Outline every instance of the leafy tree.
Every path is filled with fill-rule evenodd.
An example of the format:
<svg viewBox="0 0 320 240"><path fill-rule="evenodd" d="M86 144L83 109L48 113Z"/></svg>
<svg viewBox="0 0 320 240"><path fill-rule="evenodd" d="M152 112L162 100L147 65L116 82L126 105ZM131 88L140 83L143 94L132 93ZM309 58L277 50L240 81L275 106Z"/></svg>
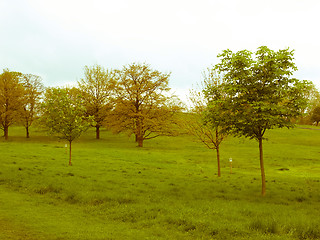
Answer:
<svg viewBox="0 0 320 240"><path fill-rule="evenodd" d="M175 122L174 115L181 110L172 96L169 96L169 90L168 83L170 74L164 74L156 70L152 70L149 65L132 63L134 64L122 67L124 69L115 71L115 77L117 84L115 91L116 97L115 102L115 106L112 112L112 116L108 119L107 123L112 126L113 130L116 132L128 131L129 135L134 134L139 147L143 147L143 141L145 140L154 138L161 135L172 135L176 133L172 126Z"/></svg>
<svg viewBox="0 0 320 240"><path fill-rule="evenodd" d="M304 98L306 99L306 103L304 108L301 108L301 113L302 113L298 121L301 124L309 124L314 121L311 118L315 107L317 107L320 100L320 94L316 87L312 81L303 80L300 84L301 84L301 90Z"/></svg>
<svg viewBox="0 0 320 240"><path fill-rule="evenodd" d="M263 156L263 141L266 130L274 128L293 127L294 125L290 120L301 115L301 111L305 106L305 100L302 89L306 86L296 79L290 78L293 72L297 69L293 61L293 52L288 49L274 51L262 45L253 56L252 52L245 50L234 53L230 50L226 50L218 56L221 60L219 64L216 65L216 69L223 73L226 80L225 89L228 96L223 104L226 109L230 109L229 117L225 119L226 126L232 130L235 135L247 137L251 139L255 139L259 142L260 162L262 185L262 195L265 195L266 187L265 174Z"/></svg>
<svg viewBox="0 0 320 240"><path fill-rule="evenodd" d="M111 98L113 90L115 85L111 72L98 65L95 65L91 67L85 66L84 70L85 74L85 78L80 80L78 83L79 89L84 100L84 104L86 108L86 116L93 116L95 124L94 126L96 129L96 139L100 139L100 128L107 117L109 113L112 108L112 103Z"/></svg>
<svg viewBox="0 0 320 240"><path fill-rule="evenodd" d="M320 94L318 90L312 81L303 80L302 82L303 84L302 93L304 97L307 101L307 103L305 106L302 110L303 113L307 113L310 112L317 106L320 99Z"/></svg>
<svg viewBox="0 0 320 240"><path fill-rule="evenodd" d="M185 117L184 126L190 134L194 135L197 139L210 149L216 150L218 173L218 177L222 176L221 175L220 162L220 145L222 141L226 138L228 134L224 125L224 113L220 107L220 102L224 100L223 85L223 79L215 73L214 69L208 69L207 73L204 76L204 80L201 86L202 89L200 91L192 90L190 92L190 96L189 98L192 104L191 114L187 117Z"/></svg>
<svg viewBox="0 0 320 240"><path fill-rule="evenodd" d="M24 95L23 106L22 111L20 116L23 124L26 130L26 137L29 138L30 136L29 132L29 128L32 124L37 116L37 112L39 105L40 99L44 89L44 87L39 76L34 75L30 74L23 74L22 77L22 84L24 87Z"/></svg>
<svg viewBox="0 0 320 240"><path fill-rule="evenodd" d="M304 95L307 100L307 104L305 109L301 110L303 111L303 117L301 118L299 123L304 124L314 124L312 123L316 122L317 116L317 112L316 108L319 107L320 98L320 94L313 82L304 80L305 84Z"/></svg>
<svg viewBox="0 0 320 240"><path fill-rule="evenodd" d="M312 111L311 116L311 120L312 122L316 122L316 126L318 126L318 124L320 121L320 106L315 107Z"/></svg>
<svg viewBox="0 0 320 240"><path fill-rule="evenodd" d="M6 68L0 76L0 127L4 132L4 137L6 141L8 138L9 127L18 119L19 113L21 110L22 102L23 104L24 91L23 87L20 81L21 73L15 72L11 72L8 70Z"/></svg>
<svg viewBox="0 0 320 240"><path fill-rule="evenodd" d="M86 109L83 105L83 101L80 95L76 96L68 89L52 88L48 88L46 91L44 101L42 105L42 118L41 120L43 124L51 133L58 134L61 139L66 139L69 143L69 165L72 165L71 159L72 141L75 139L80 137L82 133L88 129L92 123L92 117L84 117Z"/></svg>

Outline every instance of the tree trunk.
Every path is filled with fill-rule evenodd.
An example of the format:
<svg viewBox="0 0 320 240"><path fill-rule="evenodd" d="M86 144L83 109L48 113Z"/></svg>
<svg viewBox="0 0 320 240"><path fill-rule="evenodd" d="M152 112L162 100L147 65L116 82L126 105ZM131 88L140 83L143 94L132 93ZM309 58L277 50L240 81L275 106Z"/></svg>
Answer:
<svg viewBox="0 0 320 240"><path fill-rule="evenodd" d="M72 141L69 141L69 166L72 166L71 158L72 154Z"/></svg>
<svg viewBox="0 0 320 240"><path fill-rule="evenodd" d="M9 127L8 126L4 126L4 136L5 140L8 140L8 129Z"/></svg>
<svg viewBox="0 0 320 240"><path fill-rule="evenodd" d="M221 177L220 162L220 157L219 146L217 146L216 151L217 157L218 171L218 177Z"/></svg>
<svg viewBox="0 0 320 240"><path fill-rule="evenodd" d="M216 148L217 159L218 171L218 177L221 177L220 164L220 157L219 146L219 142L218 144L219 140L219 136L218 129L216 129L216 139L217 143Z"/></svg>
<svg viewBox="0 0 320 240"><path fill-rule="evenodd" d="M141 124L140 119L138 119L136 129L136 142L138 142L138 147L143 147L143 138L141 128Z"/></svg>
<svg viewBox="0 0 320 240"><path fill-rule="evenodd" d="M96 126L96 139L100 139L100 126Z"/></svg>
<svg viewBox="0 0 320 240"><path fill-rule="evenodd" d="M262 196L265 196L266 190L265 172L264 167L263 157L263 153L262 138L259 138L259 144L260 160L260 164L261 174L262 186L262 190L261 192Z"/></svg>
<svg viewBox="0 0 320 240"><path fill-rule="evenodd" d="M138 137L138 147L143 147L143 139L144 141L143 137Z"/></svg>
<svg viewBox="0 0 320 240"><path fill-rule="evenodd" d="M29 129L28 125L27 127L26 125L26 138L30 138Z"/></svg>

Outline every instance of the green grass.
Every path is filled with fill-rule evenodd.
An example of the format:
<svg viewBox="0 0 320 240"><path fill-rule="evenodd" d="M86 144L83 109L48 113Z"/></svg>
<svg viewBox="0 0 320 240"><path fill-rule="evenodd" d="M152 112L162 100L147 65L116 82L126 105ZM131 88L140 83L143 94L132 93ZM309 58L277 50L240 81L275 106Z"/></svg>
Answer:
<svg viewBox="0 0 320 240"><path fill-rule="evenodd" d="M245 139L230 138L221 145L222 177L218 179L217 174L215 153L196 142L190 136L164 137L144 142L145 148L137 148L132 138L103 131L100 140L94 139L94 130L90 131L73 143L73 167L68 166L68 156L64 147L65 143L34 129L30 139L25 139L23 129L17 127L11 128L9 141L0 140L0 239L150 239L320 239L320 131L298 128L290 130L278 129L267 132L268 141L264 141L264 150L267 184L267 196L260 197L261 184L257 142ZM234 161L231 175L228 160L231 156Z"/></svg>

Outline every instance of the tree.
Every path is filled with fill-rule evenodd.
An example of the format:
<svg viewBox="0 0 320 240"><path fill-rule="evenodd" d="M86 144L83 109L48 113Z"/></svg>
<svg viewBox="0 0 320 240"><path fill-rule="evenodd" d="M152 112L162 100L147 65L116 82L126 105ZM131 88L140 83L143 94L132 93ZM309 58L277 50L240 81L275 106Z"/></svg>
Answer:
<svg viewBox="0 0 320 240"><path fill-rule="evenodd" d="M190 134L194 135L201 142L208 148L216 151L217 160L218 176L219 178L221 176L220 161L220 145L222 141L226 138L228 134L225 127L223 123L225 114L220 107L220 102L224 99L223 86L223 79L215 73L214 69L208 69L207 73L204 73L204 80L200 87L203 88L199 91L193 90L190 91L190 96L189 98L192 104L191 114L185 117L184 126Z"/></svg>
<svg viewBox="0 0 320 240"><path fill-rule="evenodd" d="M34 121L36 117L40 99L43 92L44 87L39 76L34 75L30 74L23 74L22 77L22 84L24 88L24 93L23 106L22 111L20 116L23 124L26 130L26 137L29 138L30 136L29 132L29 128L32 124Z"/></svg>
<svg viewBox="0 0 320 240"><path fill-rule="evenodd" d="M112 103L111 98L113 90L115 85L111 72L98 65L95 65L91 67L85 66L84 70L85 74L85 78L80 80L78 83L79 89L84 100L84 104L86 108L86 116L93 116L95 124L94 126L96 129L96 139L100 139L100 128L112 108Z"/></svg>
<svg viewBox="0 0 320 240"><path fill-rule="evenodd" d="M312 81L303 80L301 84L302 84L302 88L301 88L303 95L304 98L306 99L307 103L304 108L300 109L302 114L299 120L300 125L301 124L308 124L313 123L312 116L312 115L320 100L320 94L316 87Z"/></svg>
<svg viewBox="0 0 320 240"><path fill-rule="evenodd" d="M122 67L124 69L115 71L115 78L117 82L115 90L116 97L115 102L115 106L112 112L112 117L108 119L108 124L112 126L113 130L116 132L128 131L129 135L134 134L139 147L143 147L143 141L145 140L154 138L161 135L171 135L175 134L174 128L172 126L175 122L174 115L181 109L175 101L173 96L169 96L169 90L168 83L170 74L164 74L156 70L152 70L149 65L132 63L134 64Z"/></svg>
<svg viewBox="0 0 320 240"><path fill-rule="evenodd" d="M4 132L4 137L6 141L8 138L9 127L18 119L19 112L21 112L21 108L23 101L24 94L24 90L22 85L20 81L21 73L15 72L11 72L8 70L6 68L0 76L0 127Z"/></svg>
<svg viewBox="0 0 320 240"><path fill-rule="evenodd" d="M61 139L66 139L69 143L69 165L72 165L71 159L72 141L75 139L80 137L82 133L88 129L91 125L92 117L84 117L86 109L83 105L83 100L82 102L81 96L74 96L74 94L70 94L70 89L51 88L47 88L44 101L42 105L42 117L41 121L46 128L50 131L50 133L58 134Z"/></svg>
<svg viewBox="0 0 320 240"><path fill-rule="evenodd" d="M311 113L311 120L312 122L316 122L316 126L318 126L318 124L320 121L320 106L318 106L314 108Z"/></svg>
<svg viewBox="0 0 320 240"><path fill-rule="evenodd" d="M266 194L266 186L263 155L263 141L266 130L274 128L293 127L294 125L291 120L301 115L301 111L305 106L305 99L301 90L304 86L301 82L289 76L297 69L293 61L293 52L288 49L274 51L262 45L256 52L254 57L252 52L245 50L234 53L230 50L226 50L218 56L221 60L219 64L216 65L216 69L223 73L226 80L225 89L228 95L224 103L224 107L230 110L229 117L225 119L226 126L237 136L242 136L257 140L259 144L259 150L262 185L262 195Z"/></svg>

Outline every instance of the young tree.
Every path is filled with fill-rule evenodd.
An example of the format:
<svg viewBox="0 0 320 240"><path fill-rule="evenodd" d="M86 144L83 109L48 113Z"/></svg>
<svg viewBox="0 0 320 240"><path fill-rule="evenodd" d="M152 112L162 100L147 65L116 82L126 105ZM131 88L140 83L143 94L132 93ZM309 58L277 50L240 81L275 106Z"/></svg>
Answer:
<svg viewBox="0 0 320 240"><path fill-rule="evenodd" d="M9 128L14 122L18 120L19 112L21 112L21 107L23 103L24 94L24 90L22 85L20 81L21 73L15 72L11 72L8 70L6 68L0 76L0 127L4 132L4 137L6 141L8 138L8 132Z"/></svg>
<svg viewBox="0 0 320 240"><path fill-rule="evenodd" d="M143 147L143 140L151 139L161 135L171 135L175 133L172 125L175 123L174 116L180 109L177 103L173 100L173 96L169 96L169 90L168 83L170 74L164 74L156 70L152 70L149 65L132 63L134 64L122 67L124 69L115 71L115 78L117 81L117 85L115 89L116 98L115 101L115 106L112 112L112 117L108 119L108 124L111 125L115 132L127 131L129 135L134 134L139 147Z"/></svg>
<svg viewBox="0 0 320 240"><path fill-rule="evenodd" d="M263 155L263 141L266 130L274 128L293 127L291 119L295 118L301 114L301 109L305 107L305 100L301 89L305 86L296 79L290 78L293 72L297 69L293 61L293 52L288 49L274 51L262 45L257 51L254 57L252 52L245 50L234 53L228 49L218 56L221 60L216 66L216 69L223 73L226 80L225 89L228 95L227 99L224 103L224 107L230 110L229 118L226 118L226 125L232 130L235 135L247 137L251 139L255 139L259 142L260 164L262 184L262 195L266 194L266 186Z"/></svg>
<svg viewBox="0 0 320 240"><path fill-rule="evenodd" d="M30 74L23 74L22 77L22 84L24 87L24 95L23 106L22 111L20 116L23 124L26 130L26 138L29 138L30 136L29 132L29 128L32 124L37 116L37 112L39 105L39 101L43 92L44 88L44 87L39 76L34 75Z"/></svg>
<svg viewBox="0 0 320 240"><path fill-rule="evenodd" d="M71 159L72 141L75 139L80 137L82 133L88 129L91 125L92 117L84 117L86 109L83 105L83 102L80 96L75 97L73 94L70 94L68 89L52 88L47 88L44 101L42 105L42 118L41 120L44 126L52 133L58 134L61 139L66 139L69 143L69 165L72 165Z"/></svg>
<svg viewBox="0 0 320 240"><path fill-rule="evenodd" d="M79 89L84 100L84 104L86 108L86 116L93 116L95 124L94 126L96 129L96 139L100 139L100 128L112 108L112 103L111 98L115 83L112 77L112 73L109 71L98 65L95 65L91 67L86 66L84 67L85 77L78 82Z"/></svg>
<svg viewBox="0 0 320 240"><path fill-rule="evenodd" d="M215 73L214 69L208 69L207 73L204 74L204 80L201 86L202 89L200 91L192 90L190 92L190 96L189 98L192 104L191 113L185 117L184 125L188 132L193 135L199 140L207 147L212 150L216 150L217 163L218 171L218 177L222 176L221 175L220 160L220 145L222 141L226 138L228 134L224 125L224 116L226 113L222 111L219 104L225 97L223 91L223 79Z"/></svg>

